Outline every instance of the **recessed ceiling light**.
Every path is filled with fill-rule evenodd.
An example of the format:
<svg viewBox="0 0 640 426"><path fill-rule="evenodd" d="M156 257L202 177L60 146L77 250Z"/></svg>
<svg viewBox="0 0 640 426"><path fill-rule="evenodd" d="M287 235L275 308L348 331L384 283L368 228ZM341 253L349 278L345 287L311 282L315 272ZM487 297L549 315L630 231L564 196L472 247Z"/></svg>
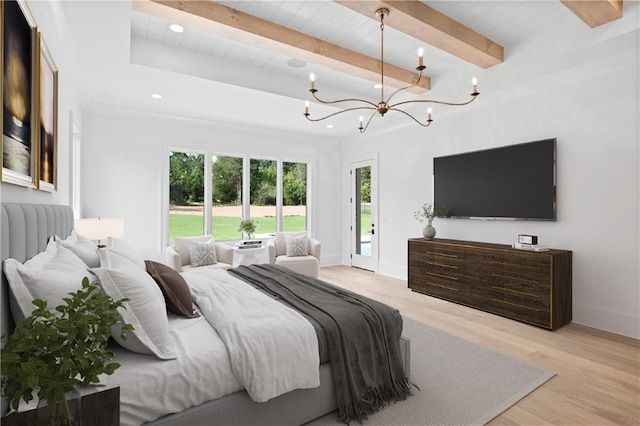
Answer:
<svg viewBox="0 0 640 426"><path fill-rule="evenodd" d="M378 83L379 84L375 84L374 87L375 89L379 89L382 88L382 84Z"/></svg>
<svg viewBox="0 0 640 426"><path fill-rule="evenodd" d="M303 60L296 58L290 58L287 62L287 63L290 67L297 68L302 68L306 66L307 64L307 62Z"/></svg>
<svg viewBox="0 0 640 426"><path fill-rule="evenodd" d="M171 23L169 27L173 32L180 33L181 33L185 31L185 28L181 25L174 23L172 25Z"/></svg>
<svg viewBox="0 0 640 426"><path fill-rule="evenodd" d="M330 129L334 128L334 125L332 124L327 124L326 127Z"/></svg>
<svg viewBox="0 0 640 426"><path fill-rule="evenodd" d="M162 95L155 93L151 95L152 98L157 99L162 99Z"/></svg>

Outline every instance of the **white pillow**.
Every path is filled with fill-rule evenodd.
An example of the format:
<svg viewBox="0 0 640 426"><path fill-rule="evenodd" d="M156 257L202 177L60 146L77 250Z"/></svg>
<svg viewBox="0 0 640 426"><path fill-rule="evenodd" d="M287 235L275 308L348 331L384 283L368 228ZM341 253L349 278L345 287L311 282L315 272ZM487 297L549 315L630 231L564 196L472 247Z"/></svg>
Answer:
<svg viewBox="0 0 640 426"><path fill-rule="evenodd" d="M205 236L191 237L174 237L174 247L176 251L181 257L182 265L186 265L190 263L190 259L189 242L192 241L207 242L213 239L212 235L203 235Z"/></svg>
<svg viewBox="0 0 640 426"><path fill-rule="evenodd" d="M138 266L146 272L146 267L143 259L140 255L136 249L127 243L122 239L113 238L109 237L108 240L107 248L111 251L129 260Z"/></svg>
<svg viewBox="0 0 640 426"><path fill-rule="evenodd" d="M47 301L47 306L50 311L55 312L55 307L64 304L63 298L67 297L69 292L74 292L82 288L82 281L84 277L89 276L86 265L79 257L69 250L58 244L51 238L46 246L45 250L23 264L14 259L5 259L3 267L13 296L16 304L11 306L15 323L29 316L36 308L31 302L35 299L39 298Z"/></svg>
<svg viewBox="0 0 640 426"><path fill-rule="evenodd" d="M194 267L210 265L217 263L217 259L214 240L212 239L207 242L203 242L191 240L189 243L190 265Z"/></svg>
<svg viewBox="0 0 640 426"><path fill-rule="evenodd" d="M100 260L97 251L97 247L95 243L84 237L79 235L72 229L70 236L63 240L57 234L54 238L57 243L68 249L78 256L89 267L100 267Z"/></svg>
<svg viewBox="0 0 640 426"><path fill-rule="evenodd" d="M89 269L99 278L101 287L104 293L116 300L128 297L129 301L124 303L125 309L119 309L120 321L134 325L134 331L127 332L127 340L120 339L120 327L116 326L112 327L112 336L120 345L133 352L156 355L159 359L177 359L169 333L169 328L165 302L160 289L152 278L146 271L139 268L131 261L121 256L115 255L108 250L100 250L101 260L105 259L100 268Z"/></svg>
<svg viewBox="0 0 640 426"><path fill-rule="evenodd" d="M287 234L285 235L286 243L286 256L292 257L301 256L308 256L308 239L306 234L294 237L294 236Z"/></svg>

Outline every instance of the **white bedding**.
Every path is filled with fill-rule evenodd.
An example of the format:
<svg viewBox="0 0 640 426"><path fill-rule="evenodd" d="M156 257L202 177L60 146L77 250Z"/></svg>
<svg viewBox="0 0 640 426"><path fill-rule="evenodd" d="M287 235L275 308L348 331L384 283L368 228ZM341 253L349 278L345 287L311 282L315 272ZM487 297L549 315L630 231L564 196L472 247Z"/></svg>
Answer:
<svg viewBox="0 0 640 426"><path fill-rule="evenodd" d="M311 323L295 310L287 307L225 271L223 270L189 270L182 274L190 288L192 297L211 325L215 328L226 345L234 374L243 384L248 393L255 402L263 402L295 389L314 388L320 386L319 373L319 355L317 335Z"/></svg>
<svg viewBox="0 0 640 426"><path fill-rule="evenodd" d="M243 385L236 378L232 372L226 347L215 330L210 325L204 317L189 319L169 314L170 333L175 342L175 347L178 357L174 360L161 360L154 356L134 353L114 344L112 348L116 354L115 361L122 364L115 374L108 377L108 387L120 386L121 397L120 401L121 425L136 425L159 418L170 413L182 411L186 409L243 389Z"/></svg>

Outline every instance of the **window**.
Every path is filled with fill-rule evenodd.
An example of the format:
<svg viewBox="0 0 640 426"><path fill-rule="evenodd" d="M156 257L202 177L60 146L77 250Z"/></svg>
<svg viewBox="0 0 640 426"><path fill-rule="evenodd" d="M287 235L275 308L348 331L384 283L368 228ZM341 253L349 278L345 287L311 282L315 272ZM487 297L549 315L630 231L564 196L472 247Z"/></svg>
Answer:
<svg viewBox="0 0 640 426"><path fill-rule="evenodd" d="M224 155L169 151L169 181L168 186L169 198L167 226L169 244L177 236L195 236L211 233L216 241L238 240L242 235L236 231L241 218L254 218L258 223L257 234L271 235L278 231L306 231L308 218L307 205L308 185L307 181L308 167L307 163Z"/></svg>
<svg viewBox="0 0 640 426"><path fill-rule="evenodd" d="M239 235L236 231L238 224L243 216L243 208L242 204L243 196L243 160L241 157L219 156L212 156L212 207L211 228L214 239L220 241L237 239Z"/></svg>
<svg viewBox="0 0 640 426"><path fill-rule="evenodd" d="M283 211L282 230L288 232L306 231L306 225L307 183L307 164L303 163L299 163L283 162Z"/></svg>
<svg viewBox="0 0 640 426"><path fill-rule="evenodd" d="M204 216L204 155L179 152L170 152L169 165L169 234L169 243L173 242L174 236L195 236L204 234L203 224Z"/></svg>
<svg viewBox="0 0 640 426"><path fill-rule="evenodd" d="M277 162L269 160L250 159L250 205L249 216L257 221L258 225L256 232L258 234L273 234L277 229L276 219L277 213L276 205L277 195Z"/></svg>

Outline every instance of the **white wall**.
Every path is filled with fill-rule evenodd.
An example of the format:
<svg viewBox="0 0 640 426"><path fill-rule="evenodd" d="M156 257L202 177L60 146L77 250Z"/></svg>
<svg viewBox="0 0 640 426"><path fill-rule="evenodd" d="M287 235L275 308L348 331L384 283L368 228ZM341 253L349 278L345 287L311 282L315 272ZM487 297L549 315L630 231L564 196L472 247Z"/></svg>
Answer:
<svg viewBox="0 0 640 426"><path fill-rule="evenodd" d="M161 231L163 198L163 169L168 163L168 150L172 148L233 154L248 154L292 161L310 161L312 169L310 211L313 221L311 232L322 244L322 265L340 263L341 242L339 235L340 211L338 207L341 197L336 188L340 188L340 151L338 141L296 134L211 121L189 119L113 107L99 106L86 109L83 119L84 168L83 173L83 211L85 217L123 217L125 222L125 239L141 251L145 258L163 260Z"/></svg>
<svg viewBox="0 0 640 426"><path fill-rule="evenodd" d="M380 273L403 278L407 277L407 238L421 236L421 226L412 216L422 203L432 200L432 161L433 157L557 137L557 222L516 222L439 219L434 222L439 237L509 244L521 233L538 235L541 243L551 247L573 251L573 321L628 336L640 337L639 163L638 4L625 2L625 18L593 30L569 14L548 23L549 32L507 51L504 64L479 73L481 95L475 104L446 113L443 107L428 130L411 124L375 134L367 133L342 142L344 168L350 159L368 152L379 152L380 211L379 238ZM343 261L348 258L348 236L343 236ZM348 204L343 203L343 222L349 224ZM446 88L456 84L445 77L437 82ZM343 192L349 191L346 175L343 181ZM385 127L383 118L371 126ZM436 84L431 97L438 98Z"/></svg>
<svg viewBox="0 0 640 426"><path fill-rule="evenodd" d="M45 40L59 71L58 116L58 191L51 193L5 183L0 185L0 201L5 202L21 202L51 204L69 204L69 158L70 111L76 112L77 122L79 124L80 109L74 86L78 70L77 59L73 50L68 48L72 43L67 27L66 20L59 2L29 2L28 4L39 30Z"/></svg>

